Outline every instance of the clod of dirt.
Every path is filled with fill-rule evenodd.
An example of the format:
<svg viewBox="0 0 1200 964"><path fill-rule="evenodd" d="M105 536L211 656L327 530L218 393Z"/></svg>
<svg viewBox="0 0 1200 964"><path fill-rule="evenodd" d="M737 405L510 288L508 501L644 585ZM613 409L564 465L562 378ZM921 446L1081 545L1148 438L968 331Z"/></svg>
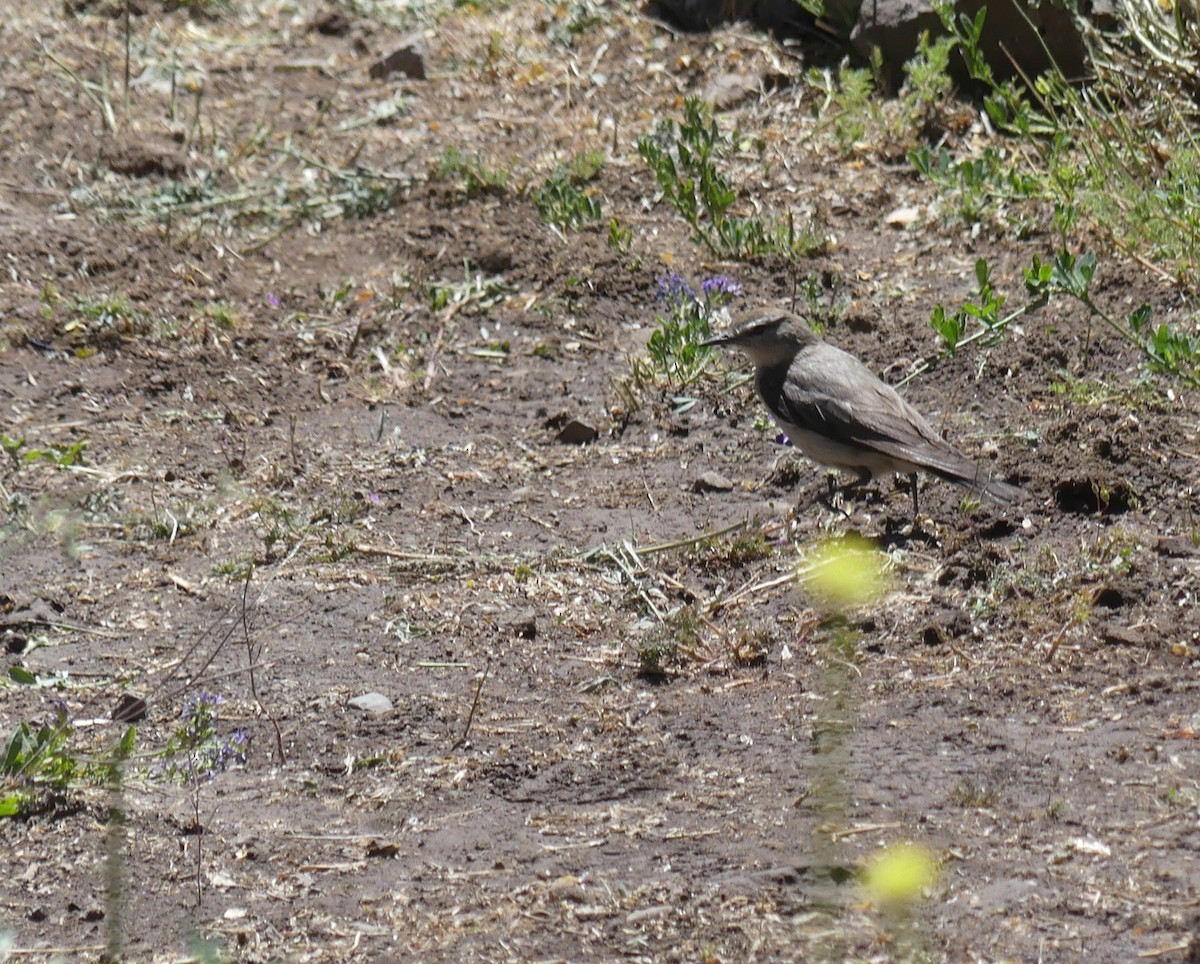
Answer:
<svg viewBox="0 0 1200 964"><path fill-rule="evenodd" d="M333 10L327 10L318 15L311 23L311 29L324 36L344 36L349 33L352 25L350 20L343 13Z"/></svg>
<svg viewBox="0 0 1200 964"><path fill-rule="evenodd" d="M134 178L161 177L178 178L187 172L187 161L173 146L138 144L121 144L105 150L102 155L102 159L115 173Z"/></svg>
<svg viewBox="0 0 1200 964"><path fill-rule="evenodd" d="M526 613L508 622L505 627L511 635L528 640L533 640L537 635L537 624L535 615L531 613Z"/></svg>
<svg viewBox="0 0 1200 964"><path fill-rule="evenodd" d="M1121 645L1141 648L1145 648L1147 644L1145 636L1141 633L1131 628L1114 625L1109 625L1102 628L1100 632L1102 640L1109 645Z"/></svg>
<svg viewBox="0 0 1200 964"><path fill-rule="evenodd" d="M921 641L928 646L935 646L966 639L970 634L970 621L966 614L959 610L947 608L935 616L921 632Z"/></svg>
<svg viewBox="0 0 1200 964"><path fill-rule="evenodd" d="M381 715L393 711L392 701L382 694L375 692L371 692L354 698L349 701L349 705L354 708L373 715Z"/></svg>
<svg viewBox="0 0 1200 964"><path fill-rule="evenodd" d="M389 54L372 65L369 70L369 74L372 79L381 80L387 79L396 74L400 74L418 80L426 80L425 58L423 50L423 42L419 33L414 33L402 39L399 46Z"/></svg>
<svg viewBox="0 0 1200 964"><path fill-rule="evenodd" d="M704 473L695 480L692 487L693 491L698 493L721 492L728 492L733 490L735 483L715 471L709 471Z"/></svg>
<svg viewBox="0 0 1200 964"><path fill-rule="evenodd" d="M565 444L585 444L597 440L600 431L593 427L576 419L571 419L562 426L556 437L556 441Z"/></svg>
<svg viewBox="0 0 1200 964"><path fill-rule="evenodd" d="M141 721L147 716L148 706L144 699L126 693L122 695L111 717L113 722L132 723Z"/></svg>

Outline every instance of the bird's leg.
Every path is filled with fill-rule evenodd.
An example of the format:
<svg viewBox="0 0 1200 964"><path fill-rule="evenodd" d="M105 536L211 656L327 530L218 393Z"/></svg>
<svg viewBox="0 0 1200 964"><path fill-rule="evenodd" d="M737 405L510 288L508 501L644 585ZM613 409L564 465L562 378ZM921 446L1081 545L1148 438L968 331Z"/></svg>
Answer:
<svg viewBox="0 0 1200 964"><path fill-rule="evenodd" d="M908 473L908 477L913 509L912 519L914 527L916 526L918 517L918 482L917 473Z"/></svg>
<svg viewBox="0 0 1200 964"><path fill-rule="evenodd" d="M852 490L860 489L874 477L869 470L856 468L850 470L855 472L855 478L849 482L839 487L835 487L833 473L827 474L827 503L830 508L840 512L847 517L851 513L845 508L843 503Z"/></svg>

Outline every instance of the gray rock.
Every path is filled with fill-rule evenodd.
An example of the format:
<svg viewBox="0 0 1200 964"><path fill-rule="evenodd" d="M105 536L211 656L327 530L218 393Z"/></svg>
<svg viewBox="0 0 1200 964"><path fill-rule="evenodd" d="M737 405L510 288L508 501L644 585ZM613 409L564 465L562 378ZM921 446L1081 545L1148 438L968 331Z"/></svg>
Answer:
<svg viewBox="0 0 1200 964"><path fill-rule="evenodd" d="M376 692L372 692L352 698L349 702L350 706L372 715L381 715L392 712L394 707L391 701L384 695Z"/></svg>
<svg viewBox="0 0 1200 964"><path fill-rule="evenodd" d="M717 492L728 492L733 490L735 483L714 471L709 471L704 473L694 481L692 488L696 493Z"/></svg>

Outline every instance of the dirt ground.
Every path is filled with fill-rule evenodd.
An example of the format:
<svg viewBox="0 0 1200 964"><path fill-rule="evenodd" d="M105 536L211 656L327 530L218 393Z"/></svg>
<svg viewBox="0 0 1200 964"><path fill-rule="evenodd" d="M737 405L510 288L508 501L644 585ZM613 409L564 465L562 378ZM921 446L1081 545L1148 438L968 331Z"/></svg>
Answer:
<svg viewBox="0 0 1200 964"><path fill-rule="evenodd" d="M108 858L111 795L82 776L46 811L1 822L0 934L15 960L96 960L120 932L127 960L176 960L208 952L239 960L1186 960L1200 910L1200 485L1200 402L1194 392L1142 374L1135 351L1057 301L993 346L948 357L904 392L944 433L1029 494L1020 506L967 505L953 486L925 480L915 527L904 483L878 479L841 509L824 503L824 473L774 442L736 356L719 359L680 406L667 386L622 390L660 315L659 278L731 276L744 289L735 306L795 304L892 382L937 348L928 313L972 298L980 256L1015 306L1031 256L1051 257L1055 238L939 220L935 191L888 151L837 152L807 53L741 27L683 36L635 8L558 4L325 7L303 0L191 15L143 2L132 22L127 95L124 22L93 3L76 16L10 4L0 31L0 228L0 431L19 450L1 466L0 613L8 660L41 684L6 682L0 733L68 713L80 765L109 758L123 727L106 721L124 692L148 701L124 780L124 863ZM755 139L731 161L745 199L820 229L828 250L801 261L715 262L658 194L634 141L723 74L746 81L716 120ZM859 533L884 553L887 591L839 621L823 609L803 579L824 536ZM219 692L219 730L252 738L247 762L195 784L156 770L188 702ZM601 220L564 230L545 223L527 191L582 151L600 151ZM1194 330L1188 299L1147 270L1101 250L1097 300L1118 315L1147 300L1159 319ZM890 907L861 880L886 848L912 842L934 855L939 873L910 907ZM421 30L426 78L371 76L370 66ZM507 185L474 184L441 165L451 147L511 173ZM581 445L559 437L573 419L599 434ZM612 218L632 232L626 252L609 243ZM903 230L884 217L907 206L923 215ZM967 122L950 141L963 150L984 134ZM392 707L371 713L350 701L376 692Z"/></svg>

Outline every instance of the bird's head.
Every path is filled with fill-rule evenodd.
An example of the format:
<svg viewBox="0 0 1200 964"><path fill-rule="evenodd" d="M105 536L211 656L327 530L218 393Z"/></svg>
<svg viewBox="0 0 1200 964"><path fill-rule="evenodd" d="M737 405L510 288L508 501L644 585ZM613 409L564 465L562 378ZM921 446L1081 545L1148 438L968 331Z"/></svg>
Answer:
<svg viewBox="0 0 1200 964"><path fill-rule="evenodd" d="M701 344L711 346L727 346L740 348L748 354L757 367L769 367L779 363L788 362L801 350L820 341L818 337L800 317L783 310L765 308L748 311L734 318L732 327L725 333L711 337Z"/></svg>

